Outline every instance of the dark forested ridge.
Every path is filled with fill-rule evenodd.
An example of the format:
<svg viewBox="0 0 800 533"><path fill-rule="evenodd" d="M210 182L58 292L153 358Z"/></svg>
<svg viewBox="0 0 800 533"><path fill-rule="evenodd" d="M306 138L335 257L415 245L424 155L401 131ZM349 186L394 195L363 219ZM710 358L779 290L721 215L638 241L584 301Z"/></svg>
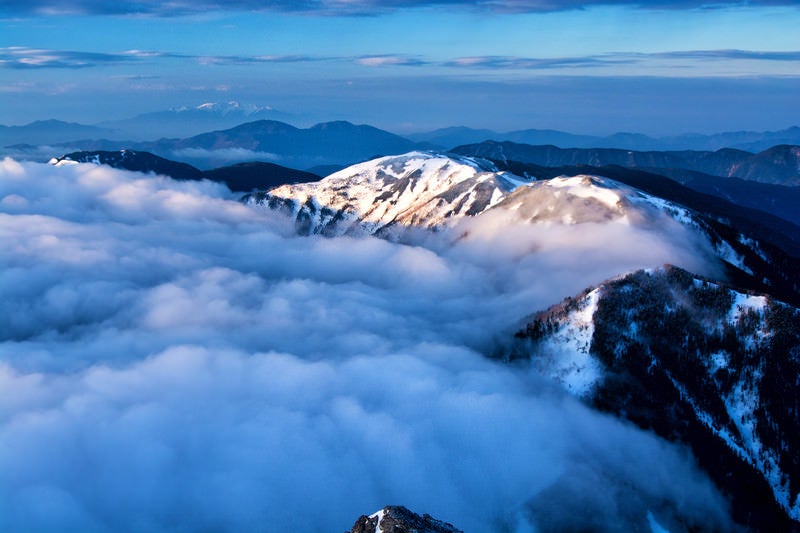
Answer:
<svg viewBox="0 0 800 533"><path fill-rule="evenodd" d="M589 354L600 363L605 372L587 401L597 408L619 415L669 440L688 444L702 467L731 500L735 520L758 531L791 531L799 529L797 500L800 489L800 458L794 452L800 445L800 396L797 389L800 372L800 310L768 297L737 292L672 266L654 271L640 271L602 285L592 319L594 329ZM518 345L511 357L537 358L537 346L546 341L574 313L581 298L575 298L538 315L517 335Z"/></svg>

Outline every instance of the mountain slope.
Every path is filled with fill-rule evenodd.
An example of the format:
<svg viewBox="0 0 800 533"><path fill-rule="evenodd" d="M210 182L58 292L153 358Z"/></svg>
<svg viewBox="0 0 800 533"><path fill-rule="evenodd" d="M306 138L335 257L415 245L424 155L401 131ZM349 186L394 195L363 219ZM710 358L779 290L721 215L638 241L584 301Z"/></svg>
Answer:
<svg viewBox="0 0 800 533"><path fill-rule="evenodd" d="M247 162L203 171L203 177L210 180L224 182L232 191L247 192L269 188L291 183L301 183L318 181L321 177L316 174L290 168L267 162Z"/></svg>
<svg viewBox="0 0 800 533"><path fill-rule="evenodd" d="M796 380L800 372L800 310L764 296L738 292L671 266L653 271L640 271L607 283L538 314L516 336L518 344L508 357L529 359L537 372L547 375L594 406L623 417L670 440L687 443L711 478L732 498L735 519L759 531L785 531L800 528L800 459L795 452L800 446L800 402Z"/></svg>
<svg viewBox="0 0 800 533"><path fill-rule="evenodd" d="M800 257L800 227L772 214L767 203L763 211L737 205L719 196L713 196L696 191L662 175L640 170L611 165L599 167L582 165L572 166L548 167L513 161L492 161L497 167L531 179L547 179L564 175L590 174L604 176L636 188L650 194L687 207L703 215L708 223L724 233L730 233L729 229L758 239L762 244L762 252L770 254L769 250L777 246L783 253L774 254L770 261L782 263L781 255L788 254L793 257ZM747 192L755 189L769 199L787 189L793 194L788 194L778 201L786 201L789 205L797 188L773 186L752 182L745 182ZM724 182L730 180L734 183L744 181L725 178L715 178ZM790 264L785 264L783 270L789 270ZM737 235L731 234L733 240L737 239Z"/></svg>
<svg viewBox="0 0 800 533"><path fill-rule="evenodd" d="M644 180L644 191L604 177L587 175L530 182L514 174L500 171L489 162L425 152L414 152L405 155L382 158L352 166L315 183L286 186L247 195L242 199L247 203L285 211L295 220L299 233L337 235L353 232L364 232L392 239L404 239L421 230L453 227L458 221L476 216L493 218L487 226L598 223L612 222L641 225L666 236L669 231L653 222L660 219L677 221L693 237L705 242L726 265L728 279L745 288L772 293L789 302L800 302L800 262L763 237L780 238L780 233L758 224L759 216L749 216L736 207L726 210L714 209L715 203L731 205L720 199L702 200L701 195L666 178L656 181ZM619 168L621 174L634 173L626 181L641 186L639 172ZM784 244L791 250L800 250L800 243L793 245L789 235ZM483 231L480 222L463 231ZM674 202L652 193L665 191L663 196L683 201ZM774 228L791 227L788 223L778 221Z"/></svg>
<svg viewBox="0 0 800 533"><path fill-rule="evenodd" d="M733 177L722 177L684 169L652 168L644 168L643 171L667 177L698 192L719 197L744 207L760 210L766 213L779 217L796 225L800 225L800 187L794 187L764 183Z"/></svg>
<svg viewBox="0 0 800 533"><path fill-rule="evenodd" d="M612 222L651 227L658 224L659 216L673 219L695 235L709 242L716 255L727 264L727 278L742 287L768 292L792 302L800 302L800 261L787 255L781 250L753 236L746 226L740 229L731 226L730 222L665 199L603 176L579 175L571 177L564 176L535 182L518 188L490 211L493 216L503 211L507 214L502 217L504 224L552 224L608 223Z"/></svg>

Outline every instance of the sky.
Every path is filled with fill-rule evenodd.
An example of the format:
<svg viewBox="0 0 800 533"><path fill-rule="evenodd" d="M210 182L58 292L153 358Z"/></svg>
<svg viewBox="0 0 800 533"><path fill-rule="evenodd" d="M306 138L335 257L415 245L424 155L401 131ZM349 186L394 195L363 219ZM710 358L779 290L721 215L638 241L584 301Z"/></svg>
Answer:
<svg viewBox="0 0 800 533"><path fill-rule="evenodd" d="M457 125L498 129L547 128L594 135L630 131L659 135L740 130L776 130L800 124L800 8L795 0L654 0L487 0L478 2L409 0L194 1L11 0L0 3L3 30L0 34L0 124L14 125L52 118L91 124L169 108L235 100L244 104L269 106L285 114L289 122L303 126L326 120L348 120L406 133Z"/></svg>

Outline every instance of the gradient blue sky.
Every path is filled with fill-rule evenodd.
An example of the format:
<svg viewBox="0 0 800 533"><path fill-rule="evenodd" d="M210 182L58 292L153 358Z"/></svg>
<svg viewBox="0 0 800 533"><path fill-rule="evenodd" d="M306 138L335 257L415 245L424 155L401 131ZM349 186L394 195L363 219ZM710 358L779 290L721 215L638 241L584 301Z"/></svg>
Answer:
<svg viewBox="0 0 800 533"><path fill-rule="evenodd" d="M651 3L622 0L496 0L481 2L407 0L211 1L10 0L0 2L0 124L18 124L49 118L91 123L180 106L230 100L273 107L288 114L297 126L334 118L367 123L402 133L455 125L498 129L549 128L592 134L635 131L657 135L746 129L773 130L800 124L800 11L797 0L704 3L698 0L659 0Z"/></svg>

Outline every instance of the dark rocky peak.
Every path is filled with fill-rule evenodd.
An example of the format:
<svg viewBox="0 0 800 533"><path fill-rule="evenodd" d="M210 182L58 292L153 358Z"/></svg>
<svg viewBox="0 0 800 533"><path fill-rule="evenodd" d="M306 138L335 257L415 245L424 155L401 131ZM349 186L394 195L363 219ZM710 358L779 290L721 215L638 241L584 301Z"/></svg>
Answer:
<svg viewBox="0 0 800 533"><path fill-rule="evenodd" d="M146 173L150 172L171 177L180 180L201 180L204 174L198 169L188 164L169 160L148 152L122 149L124 150L106 151L101 150L73 152L51 160L51 164L60 165L75 163L90 163L109 166L120 169Z"/></svg>
<svg viewBox="0 0 800 533"><path fill-rule="evenodd" d="M450 524L436 519L427 514L421 516L401 506L388 506L369 516L361 516L355 523L352 529L348 533L464 533Z"/></svg>

